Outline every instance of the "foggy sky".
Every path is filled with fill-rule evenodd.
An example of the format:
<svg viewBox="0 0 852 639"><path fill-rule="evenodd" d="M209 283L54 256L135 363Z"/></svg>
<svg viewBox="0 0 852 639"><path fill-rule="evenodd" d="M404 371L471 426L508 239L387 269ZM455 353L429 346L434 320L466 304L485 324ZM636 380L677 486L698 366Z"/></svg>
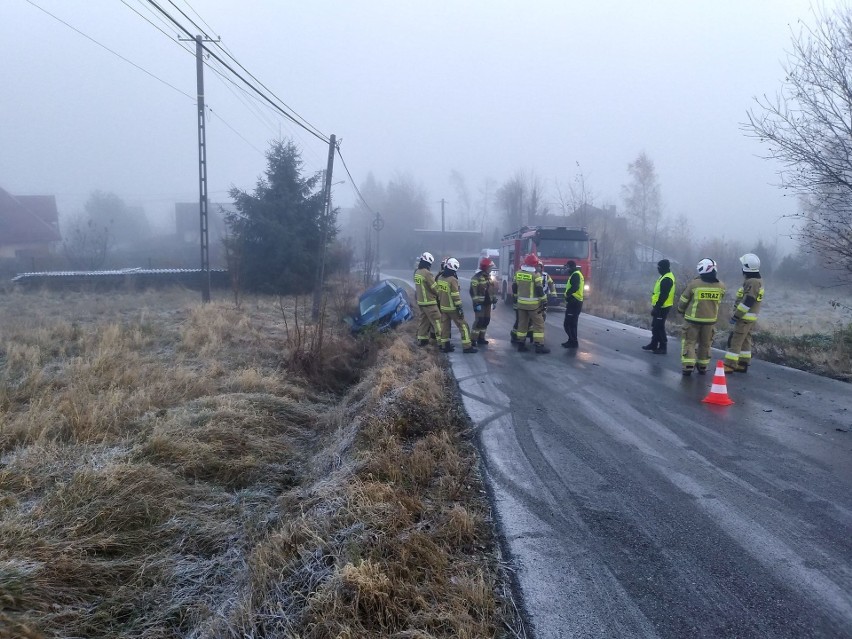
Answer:
<svg viewBox="0 0 852 639"><path fill-rule="evenodd" d="M473 197L487 177L501 183L519 171L534 172L545 184L554 205L557 182L565 187L581 169L598 205L614 204L622 210L621 186L628 182L627 165L643 150L656 164L666 218L684 214L692 218L696 236L771 240L789 227L779 216L795 211L795 202L776 187L775 165L758 157L766 150L739 129L755 96L777 93L783 79L782 63L798 20L814 21L808 0L725 0L716 2L583 0L508 2L489 0L345 1L189 0L237 60L324 134L336 134L350 170L359 186L370 170L381 182L405 172L426 187L435 213L443 196L452 215L454 195L447 176L453 168L464 174ZM21 0L1 0L0 35L4 63L0 66L0 186L15 194L56 194L62 215L75 213L93 189L111 191L154 214L172 211L172 202L198 199L194 56L163 35L118 0L33 0L37 4L192 97L187 97L155 80ZM324 169L327 151L322 142L244 97L207 70L209 198L221 202L232 185L251 190L266 164L262 153L274 137L292 137L302 149L307 171ZM356 198L348 184L335 187L335 204L349 206ZM160 25L139 0L126 1L141 13ZM334 180L348 179L338 163ZM175 2L197 21L183 0Z"/></svg>

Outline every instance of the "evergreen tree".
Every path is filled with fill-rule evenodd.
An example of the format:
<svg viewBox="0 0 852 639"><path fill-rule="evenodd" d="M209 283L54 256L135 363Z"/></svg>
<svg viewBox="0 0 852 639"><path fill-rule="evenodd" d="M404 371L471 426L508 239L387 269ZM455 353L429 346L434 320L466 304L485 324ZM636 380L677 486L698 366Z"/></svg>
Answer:
<svg viewBox="0 0 852 639"><path fill-rule="evenodd" d="M308 292L314 286L321 249L323 228L324 202L320 171L309 178L303 176L301 154L291 140L274 141L267 155L267 168L264 176L259 179L253 194L234 188L229 192L237 211L226 216L231 235L227 240L232 266L238 262L239 286L248 291L285 294ZM336 235L335 214L332 210L329 216L328 242L332 241Z"/></svg>

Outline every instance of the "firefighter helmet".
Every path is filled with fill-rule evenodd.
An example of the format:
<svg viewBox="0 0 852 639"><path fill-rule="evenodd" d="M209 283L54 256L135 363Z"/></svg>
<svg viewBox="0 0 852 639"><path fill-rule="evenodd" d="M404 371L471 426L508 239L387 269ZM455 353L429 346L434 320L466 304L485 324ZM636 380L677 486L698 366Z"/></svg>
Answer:
<svg viewBox="0 0 852 639"><path fill-rule="evenodd" d="M760 271L760 260L756 254L748 253L739 258L742 265L743 272L750 273L755 273Z"/></svg>
<svg viewBox="0 0 852 639"><path fill-rule="evenodd" d="M485 271L489 270L493 266L493 262L488 258L482 258L479 263L479 268L481 271Z"/></svg>
<svg viewBox="0 0 852 639"><path fill-rule="evenodd" d="M709 258L705 258L698 262L696 269L699 275L707 274L716 272L717 268L715 261Z"/></svg>
<svg viewBox="0 0 852 639"><path fill-rule="evenodd" d="M534 267L538 265L539 261L536 255L530 252L524 259L524 265Z"/></svg>
<svg viewBox="0 0 852 639"><path fill-rule="evenodd" d="M457 259L451 257L446 260L445 267L453 272L457 272L460 267L460 265Z"/></svg>
<svg viewBox="0 0 852 639"><path fill-rule="evenodd" d="M434 263L434 257L430 252L426 251L427 252L424 252L420 255L419 260L427 263L431 265Z"/></svg>

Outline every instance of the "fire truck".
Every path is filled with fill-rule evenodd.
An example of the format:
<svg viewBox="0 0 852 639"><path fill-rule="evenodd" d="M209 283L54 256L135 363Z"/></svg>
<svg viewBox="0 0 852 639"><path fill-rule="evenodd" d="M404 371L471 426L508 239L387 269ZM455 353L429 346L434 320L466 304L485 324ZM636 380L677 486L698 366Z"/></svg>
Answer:
<svg viewBox="0 0 852 639"><path fill-rule="evenodd" d="M500 293L503 300L511 303L511 290L515 272L521 267L524 257L530 253L535 253L544 266L544 271L552 277L556 286L556 291L549 291L548 305L556 306L564 304L564 293L569 274L566 264L567 260L573 260L583 273L585 280L585 293L588 294L590 289L592 259L597 257L597 242L589 236L585 228L537 226L530 227L526 226L504 236L501 241L499 265Z"/></svg>

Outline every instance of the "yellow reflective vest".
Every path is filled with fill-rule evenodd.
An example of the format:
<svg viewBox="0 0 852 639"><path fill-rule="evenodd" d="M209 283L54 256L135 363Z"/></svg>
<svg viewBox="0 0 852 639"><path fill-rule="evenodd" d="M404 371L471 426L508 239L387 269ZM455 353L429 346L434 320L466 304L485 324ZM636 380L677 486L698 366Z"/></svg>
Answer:
<svg viewBox="0 0 852 639"><path fill-rule="evenodd" d="M546 303L546 297L543 291L543 281L541 275L536 272L521 270L516 271L513 286L513 291L516 296L518 309L527 310L536 310L540 308L542 303Z"/></svg>
<svg viewBox="0 0 852 639"><path fill-rule="evenodd" d="M571 296L578 301L583 301L584 287L584 277L582 271L578 268L569 275L569 276L565 291L566 302ZM572 288L572 278L578 278L578 289L569 295L568 291Z"/></svg>
<svg viewBox="0 0 852 639"><path fill-rule="evenodd" d="M675 293L675 278L672 272L668 272L660 277L656 282L654 288L651 300L652 306L656 306L661 292L661 283L663 279L671 279L671 288L666 299L662 303L661 308L665 308L673 306Z"/></svg>

